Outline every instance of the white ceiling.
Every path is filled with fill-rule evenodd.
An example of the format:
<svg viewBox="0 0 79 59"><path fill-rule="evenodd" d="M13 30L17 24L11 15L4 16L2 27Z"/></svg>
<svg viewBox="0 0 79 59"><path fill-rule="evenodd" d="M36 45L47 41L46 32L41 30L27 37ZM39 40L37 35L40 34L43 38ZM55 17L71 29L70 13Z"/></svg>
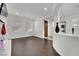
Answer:
<svg viewBox="0 0 79 59"><path fill-rule="evenodd" d="M60 4L62 3L58 4L60 3L7 3L6 5L8 12L9 13L21 16L26 17L27 17L35 19L42 18L42 19L50 17L49 18L52 16L57 16L58 12L58 10L60 10L60 14L61 18L68 17L72 16L77 15L79 14L79 4L77 3L66 3ZM47 9L45 12L44 8L48 8ZM51 19L52 19L52 18L51 17Z"/></svg>
<svg viewBox="0 0 79 59"><path fill-rule="evenodd" d="M27 17L36 18L41 18L53 16L55 13L56 15L55 11L57 11L59 6L62 4L52 3L8 3L6 4L8 11L8 13L14 14ZM45 12L44 8L48 8L47 9Z"/></svg>
<svg viewBox="0 0 79 59"><path fill-rule="evenodd" d="M67 18L72 16L79 15L79 3L65 3L67 4L63 4L61 8L60 7L61 18Z"/></svg>

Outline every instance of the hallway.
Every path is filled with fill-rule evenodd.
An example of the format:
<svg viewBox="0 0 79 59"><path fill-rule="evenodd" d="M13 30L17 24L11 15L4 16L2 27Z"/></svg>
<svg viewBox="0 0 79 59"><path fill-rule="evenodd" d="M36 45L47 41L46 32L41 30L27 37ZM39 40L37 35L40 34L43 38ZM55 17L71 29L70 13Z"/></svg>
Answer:
<svg viewBox="0 0 79 59"><path fill-rule="evenodd" d="M13 39L12 42L12 56L59 56L58 52L57 54L56 51L54 49L53 47L52 49L52 41L51 40L43 39L36 37L33 36L24 38Z"/></svg>

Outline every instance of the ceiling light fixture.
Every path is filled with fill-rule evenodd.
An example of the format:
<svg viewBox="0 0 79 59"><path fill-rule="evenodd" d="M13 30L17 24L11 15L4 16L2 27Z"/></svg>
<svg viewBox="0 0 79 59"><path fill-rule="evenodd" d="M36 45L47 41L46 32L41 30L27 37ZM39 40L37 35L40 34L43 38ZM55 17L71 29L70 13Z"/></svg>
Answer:
<svg viewBox="0 0 79 59"><path fill-rule="evenodd" d="M44 8L45 11L47 11L47 8Z"/></svg>

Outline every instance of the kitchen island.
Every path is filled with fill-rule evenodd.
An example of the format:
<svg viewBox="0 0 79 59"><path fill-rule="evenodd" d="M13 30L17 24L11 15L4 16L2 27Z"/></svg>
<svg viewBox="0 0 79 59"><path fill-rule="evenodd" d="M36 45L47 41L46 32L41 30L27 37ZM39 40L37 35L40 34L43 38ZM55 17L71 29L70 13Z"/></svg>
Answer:
<svg viewBox="0 0 79 59"><path fill-rule="evenodd" d="M53 33L53 46L58 53L63 56L79 56L79 35L74 34L70 34L60 33Z"/></svg>

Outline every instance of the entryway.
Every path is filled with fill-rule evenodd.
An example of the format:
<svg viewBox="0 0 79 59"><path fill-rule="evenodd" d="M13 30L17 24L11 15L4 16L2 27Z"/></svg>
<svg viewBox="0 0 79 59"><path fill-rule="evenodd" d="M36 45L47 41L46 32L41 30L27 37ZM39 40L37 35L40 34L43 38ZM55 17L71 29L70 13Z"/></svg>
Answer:
<svg viewBox="0 0 79 59"><path fill-rule="evenodd" d="M48 37L48 21L46 20L44 20L44 38L47 39Z"/></svg>

